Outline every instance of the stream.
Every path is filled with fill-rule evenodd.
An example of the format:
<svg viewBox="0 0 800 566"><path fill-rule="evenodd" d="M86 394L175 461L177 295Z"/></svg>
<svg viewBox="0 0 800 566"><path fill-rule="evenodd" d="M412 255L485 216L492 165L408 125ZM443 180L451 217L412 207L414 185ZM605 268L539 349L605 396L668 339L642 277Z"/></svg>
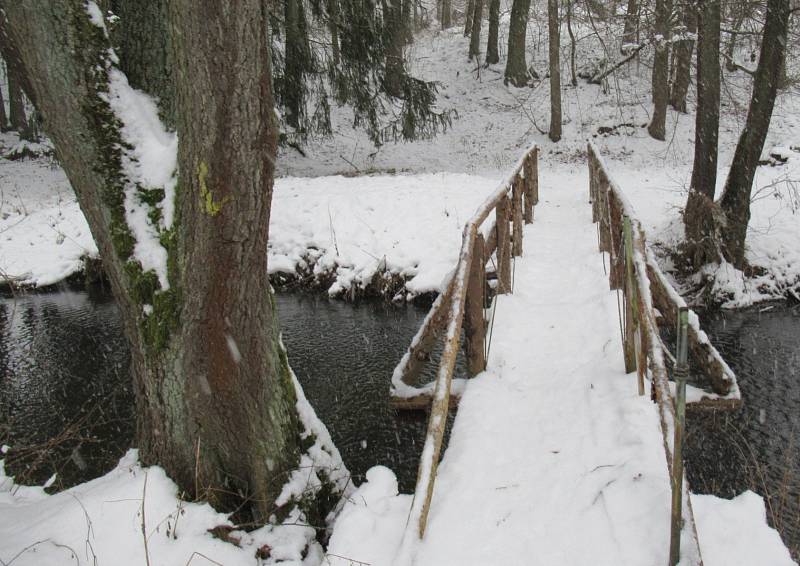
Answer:
<svg viewBox="0 0 800 566"><path fill-rule="evenodd" d="M66 487L107 472L132 443L134 411L128 373L128 355L116 307L109 293L95 287L80 289L64 287L56 291L0 297L0 443L13 446L5 458L9 472L25 483L43 483L57 471L56 487ZM771 520L797 557L800 546L800 327L800 307L776 305L735 312L718 311L702 315L703 326L739 378L744 397L744 408L736 413L689 414L686 449L688 477L694 491L731 497L749 488L765 496ZM357 484L368 468L379 463L388 466L398 475L401 492L412 493L426 426L425 414L398 414L387 404L390 375L428 310L407 304L394 305L378 300L347 303L308 293L277 293L276 302L290 362L316 412L326 424ZM465 374L462 359L456 373Z"/></svg>

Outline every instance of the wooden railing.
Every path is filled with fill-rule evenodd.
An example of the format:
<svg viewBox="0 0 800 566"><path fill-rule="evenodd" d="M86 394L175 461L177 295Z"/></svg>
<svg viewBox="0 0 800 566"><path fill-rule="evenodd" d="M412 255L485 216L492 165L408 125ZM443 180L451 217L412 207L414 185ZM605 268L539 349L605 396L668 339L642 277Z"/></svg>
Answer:
<svg viewBox="0 0 800 566"><path fill-rule="evenodd" d="M464 345L470 376L485 370L487 324L484 319L486 264L494 255L496 259L497 293L509 293L512 289L512 256L522 255L523 223L533 222L535 205L538 201L538 148L534 145L524 154L507 179L488 197L464 227L459 259L442 292L434 303L409 348L394 372L392 380L392 401L401 408L431 408L425 442L420 461L416 488L401 553L408 552L413 542L424 535L451 397L451 385L463 325L465 337ZM415 387L422 368L438 340L443 340L444 346L435 380L430 387ZM482 227L493 211L496 218L487 231Z"/></svg>
<svg viewBox="0 0 800 566"><path fill-rule="evenodd" d="M647 246L644 230L635 216L633 208L611 176L596 147L589 142L590 196L594 221L599 225L598 247L610 255L609 281L611 289L620 289L624 297L623 340L626 371L637 371L639 392L643 395L645 377L651 380L651 394L658 407L664 446L671 483L673 505L670 538L670 563L675 564L679 558L686 564L702 564L687 482L683 479L681 458L683 431L683 399L678 407L680 418L676 418L676 406L671 393L667 364L676 365L676 359L665 346L660 336L659 325L669 325L673 328L683 327L685 344L693 367L706 375L714 392L687 404L696 409L731 409L740 406L741 398L735 376L700 328L697 316L691 311L663 274Z"/></svg>

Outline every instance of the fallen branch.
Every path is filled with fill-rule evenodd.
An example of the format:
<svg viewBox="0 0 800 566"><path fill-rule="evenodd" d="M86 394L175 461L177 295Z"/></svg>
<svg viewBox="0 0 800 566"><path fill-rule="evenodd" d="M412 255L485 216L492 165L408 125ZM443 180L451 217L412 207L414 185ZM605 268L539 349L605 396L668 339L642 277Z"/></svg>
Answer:
<svg viewBox="0 0 800 566"><path fill-rule="evenodd" d="M589 79L589 84L601 84L603 80L616 71L616 70L634 59L639 52L652 42L648 41L643 43L642 43L628 53L625 57L603 72L598 75L596 74Z"/></svg>

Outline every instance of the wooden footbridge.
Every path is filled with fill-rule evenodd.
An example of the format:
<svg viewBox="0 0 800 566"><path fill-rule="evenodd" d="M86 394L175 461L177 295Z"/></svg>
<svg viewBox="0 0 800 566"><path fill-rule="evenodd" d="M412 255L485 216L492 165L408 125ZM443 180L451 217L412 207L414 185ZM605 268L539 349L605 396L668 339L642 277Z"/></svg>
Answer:
<svg viewBox="0 0 800 566"><path fill-rule="evenodd" d="M392 403L400 409L429 409L430 415L413 501L396 564L408 564L430 536L450 537L445 527L428 533L429 515L438 508L441 524L469 510L459 510L458 493L480 490L482 478L469 483L451 462L447 482L459 486L437 500L434 493L448 411L464 390L465 382L452 376L462 344L469 376L491 381L520 347L531 350L514 371L525 374L523 380L513 384L520 398L530 395L532 412L536 397L564 386L564 400L595 391L599 370L583 367L552 378L564 364L544 362L547 357L582 348L581 344L563 345L567 338L546 343L519 334L541 335L536 325L549 324L548 313L561 309L548 300L547 288L557 297L560 275L552 270L568 264L570 259L547 254L547 222L538 234L534 215L539 199L538 147L529 148L507 179L490 195L464 227L462 245L456 267L394 372L392 382ZM616 292L617 313L608 308L608 291L596 289L608 312L619 316L609 328L619 327L624 368L614 369L640 397L649 394L656 408L650 431L629 431L649 440L632 452L612 439L599 438L594 441L626 456L618 467L620 476L648 466L636 460L643 454L652 454L652 445L664 445L660 471L637 472L650 487L620 504L631 517L623 523L608 515L618 538L625 539L624 529L633 529L629 536L640 536L633 526L643 516L663 525L663 537L651 542L657 563L702 565L698 536L681 464L684 410L735 409L742 403L735 376L701 329L696 315L690 310L662 272L646 242L645 232L620 187L614 182L595 145L588 144L589 195L567 197L563 187L549 187L546 193L562 199L562 219L574 203L590 202L597 243L611 290ZM563 486L569 474L556 471L580 468L583 450L563 447L546 451L539 445L517 446L520 451L541 451L541 468L530 472L540 478L523 487L539 502L544 491L568 491L605 465L592 466ZM629 412L642 411L641 401L634 398L618 402L613 395L605 397L602 406L592 400L571 410L610 411L596 418L623 422ZM515 308L531 310L524 326L513 329L518 335L502 334L503 312L496 316L497 303L519 288L525 296L516 298ZM418 377L438 346L442 348L434 381L420 386ZM543 504L526 519L530 533L538 532L551 513ZM563 424L546 420L547 426L574 427L576 436L597 434L596 430L578 429L576 415L563 414ZM509 432L543 422L522 408L518 423L508 424ZM559 559L545 563L582 563L578 553L556 547ZM686 358L700 387L692 387L685 402ZM641 557L622 560L625 550L609 550L609 563L637 563ZM550 464L545 459L570 452L577 464ZM541 281L535 261L546 263L549 258L558 263L544 267L554 281ZM531 534L530 544L544 552L548 542L547 528L538 538ZM674 355L661 337L676 328L678 343ZM460 411L489 412L477 397ZM512 339L518 340L500 355L499 369L493 367L493 355ZM572 221L585 240L587 219ZM588 290L598 287L595 266ZM459 561L480 563L480 558L471 555ZM607 350L601 341L597 355L600 360ZM613 476L594 500L619 478ZM574 307L577 318L589 302ZM499 481L506 481L499 466L494 472ZM495 425L499 435L505 429L505 423ZM489 454L476 453L473 458L492 458ZM434 563L442 559L428 559L419 563ZM458 456L467 463L472 456ZM509 420L519 413L510 410ZM578 273L581 281L591 278ZM637 505L651 509L634 510Z"/></svg>

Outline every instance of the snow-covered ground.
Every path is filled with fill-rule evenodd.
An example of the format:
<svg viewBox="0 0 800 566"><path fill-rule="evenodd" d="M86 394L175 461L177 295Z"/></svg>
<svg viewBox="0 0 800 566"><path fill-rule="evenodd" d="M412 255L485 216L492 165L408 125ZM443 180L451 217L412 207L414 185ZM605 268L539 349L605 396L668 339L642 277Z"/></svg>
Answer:
<svg viewBox="0 0 800 566"><path fill-rule="evenodd" d="M546 140L549 106L546 80L521 90L502 85L503 64L484 68L466 61L467 42L458 27L445 31L424 30L409 49L412 73L441 83L439 106L459 111L451 130L432 140L374 148L362 132L352 130L347 110L335 111L333 139L311 142L304 157L287 148L279 158L269 249L271 272L335 273L332 293L345 293L385 270L407 279L405 297L437 289L456 259L463 223L534 139L541 144L542 202L530 237L534 243L549 216L567 223L586 215L585 140L593 138L649 231L651 241L672 245L680 235L680 209L685 203L693 153L694 116L668 113L668 142L651 140L644 129L651 109L647 60L624 67L605 87L583 83L569 87L563 55L564 136L557 145ZM541 349L513 347L514 339L495 336L491 370L468 387L441 472L430 526L431 538L417 550L425 563L563 563L595 548L589 562L623 564L662 563L664 529L652 521L664 504L655 494L664 481L663 453L653 453L653 405L634 397L629 378L621 374L616 332L609 332L609 296L597 281L599 256L588 258L569 272L576 289L559 287L559 300L550 305L526 292L503 299L511 327L524 332L536 321L536 343L569 360L566 369L538 357L536 375L522 370ZM178 501L173 485L158 468L141 469L131 453L110 475L49 497L39 489L15 486L10 478L0 476L0 558L7 563L91 563L143 564L148 554L152 564L251 564L260 545L286 549L288 564L317 564L322 557L316 550L303 559L274 537L302 538L314 535L301 526L243 534L240 549L213 539L205 530L227 521L208 507ZM0 161L0 279L43 287L80 270L83 256L96 257L97 249L63 172L48 159ZM753 280L728 271L717 279L731 306L747 305L800 282L800 154L790 148L800 146L800 94L795 87L779 96L766 148L780 147L787 164L758 169L747 258L767 271ZM791 564L775 532L766 527L763 500L748 492L729 502L709 496L692 496L705 564ZM411 499L398 493L390 471L374 468L339 519L328 555L330 563L339 555L385 565L397 542ZM749 98L749 78L726 72L720 138L720 188L724 181ZM529 63L543 75L547 62L545 20L539 12L529 30ZM603 51L583 28L578 60L586 61ZM581 317L556 317L553 310L569 307L568 298L592 314L593 326ZM579 523L568 525L578 541L555 537L568 513L583 511ZM614 547L611 527L636 530L631 546ZM602 523L601 499L631 521ZM622 485L655 503L646 509L630 504ZM516 442L531 441L529 449L502 450L501 432ZM552 493L538 493L530 481L561 481ZM559 461L585 449L581 467L565 468ZM589 244L577 241L564 236L558 244L572 253ZM509 2L504 1L499 44L506 42ZM602 416L600 397L618 402L618 412ZM526 248L545 257L554 251L539 243ZM0 143L7 151L17 143L12 134L3 134ZM567 340L555 341L556 329L573 332ZM565 350L573 342L585 347L575 355ZM557 410L566 402L580 404L570 412ZM617 449L605 443L621 439L629 443ZM554 425L564 415L570 417L562 430ZM555 284L549 272L537 284ZM141 531L143 500L146 514L145 536ZM350 178L335 174L382 173ZM580 300L577 288L584 285L588 295ZM497 456L474 456L481 448Z"/></svg>

